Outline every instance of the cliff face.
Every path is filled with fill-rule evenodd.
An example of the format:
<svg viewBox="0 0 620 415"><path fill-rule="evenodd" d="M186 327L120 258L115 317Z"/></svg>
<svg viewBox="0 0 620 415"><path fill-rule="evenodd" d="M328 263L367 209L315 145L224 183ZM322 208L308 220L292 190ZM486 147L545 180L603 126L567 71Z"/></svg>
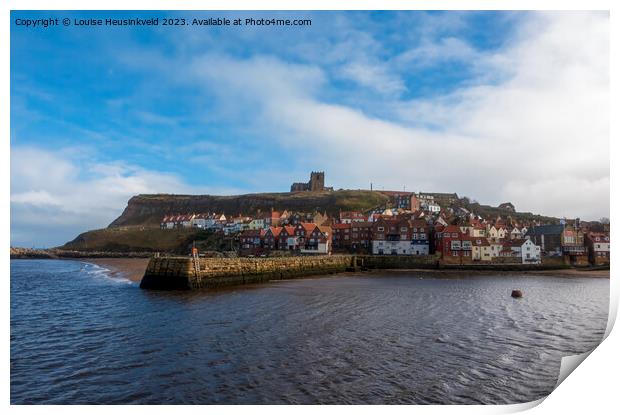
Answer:
<svg viewBox="0 0 620 415"><path fill-rule="evenodd" d="M362 190L341 190L337 191L285 193L263 193L234 196L188 195L140 195L132 197L122 214L110 224L109 228L125 226L157 226L165 215L216 212L228 215L249 214L254 214L258 212L269 212L272 208L276 210L307 211L315 210L335 215L341 210L359 210L363 211L383 205L388 201L388 197L380 193Z"/></svg>

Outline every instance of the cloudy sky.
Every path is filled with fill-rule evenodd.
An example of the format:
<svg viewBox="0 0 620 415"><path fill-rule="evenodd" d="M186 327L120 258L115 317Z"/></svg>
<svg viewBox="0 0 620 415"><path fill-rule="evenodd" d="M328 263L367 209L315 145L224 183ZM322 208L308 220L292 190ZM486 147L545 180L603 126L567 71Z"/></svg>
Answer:
<svg viewBox="0 0 620 415"><path fill-rule="evenodd" d="M292 181L306 181L310 170L325 170L327 184L339 188L368 188L371 181L375 189L456 192L492 206L510 200L520 210L551 215L595 219L609 215L609 22L608 13L420 12L237 12L54 13L59 17L243 17L310 18L310 27L239 27L69 28L27 29L14 25L17 18L49 17L50 13L12 12L11 43L11 244L22 246L51 246L61 244L88 229L104 227L123 211L128 197L144 192L233 194L270 191L287 191Z"/></svg>

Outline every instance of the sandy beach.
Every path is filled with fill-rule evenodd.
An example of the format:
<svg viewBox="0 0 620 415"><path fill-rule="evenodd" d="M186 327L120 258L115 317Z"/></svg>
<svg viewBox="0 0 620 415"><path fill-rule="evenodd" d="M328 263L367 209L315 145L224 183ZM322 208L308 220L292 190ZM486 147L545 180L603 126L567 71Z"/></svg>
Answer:
<svg viewBox="0 0 620 415"><path fill-rule="evenodd" d="M149 261L149 258L84 258L79 260L81 261L91 263L111 270L112 274L120 277L127 278L135 282L140 282L143 276Z"/></svg>

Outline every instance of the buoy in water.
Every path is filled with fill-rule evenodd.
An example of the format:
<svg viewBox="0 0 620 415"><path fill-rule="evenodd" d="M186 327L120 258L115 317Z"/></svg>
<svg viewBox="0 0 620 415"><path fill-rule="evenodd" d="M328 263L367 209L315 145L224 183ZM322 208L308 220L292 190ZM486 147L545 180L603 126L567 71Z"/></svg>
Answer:
<svg viewBox="0 0 620 415"><path fill-rule="evenodd" d="M523 295L522 291L520 290L512 290L511 297L516 298L521 298Z"/></svg>

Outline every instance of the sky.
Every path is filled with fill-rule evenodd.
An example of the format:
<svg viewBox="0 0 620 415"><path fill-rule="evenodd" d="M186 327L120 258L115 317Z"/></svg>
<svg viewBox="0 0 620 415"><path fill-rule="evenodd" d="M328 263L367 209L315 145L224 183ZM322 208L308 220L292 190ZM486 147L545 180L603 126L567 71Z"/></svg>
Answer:
<svg viewBox="0 0 620 415"><path fill-rule="evenodd" d="M326 186L345 188L399 190L456 193L493 206L510 200L519 211L592 220L610 216L609 126L609 15L605 12L284 12L11 12L11 245L45 247L60 245L86 230L105 227L123 211L130 196L143 193L228 194L288 191L292 182L307 181L310 171L325 171ZM15 25L16 19L51 17L66 18L207 18L211 17L312 19L312 26L297 26L67 27L27 28Z"/></svg>

